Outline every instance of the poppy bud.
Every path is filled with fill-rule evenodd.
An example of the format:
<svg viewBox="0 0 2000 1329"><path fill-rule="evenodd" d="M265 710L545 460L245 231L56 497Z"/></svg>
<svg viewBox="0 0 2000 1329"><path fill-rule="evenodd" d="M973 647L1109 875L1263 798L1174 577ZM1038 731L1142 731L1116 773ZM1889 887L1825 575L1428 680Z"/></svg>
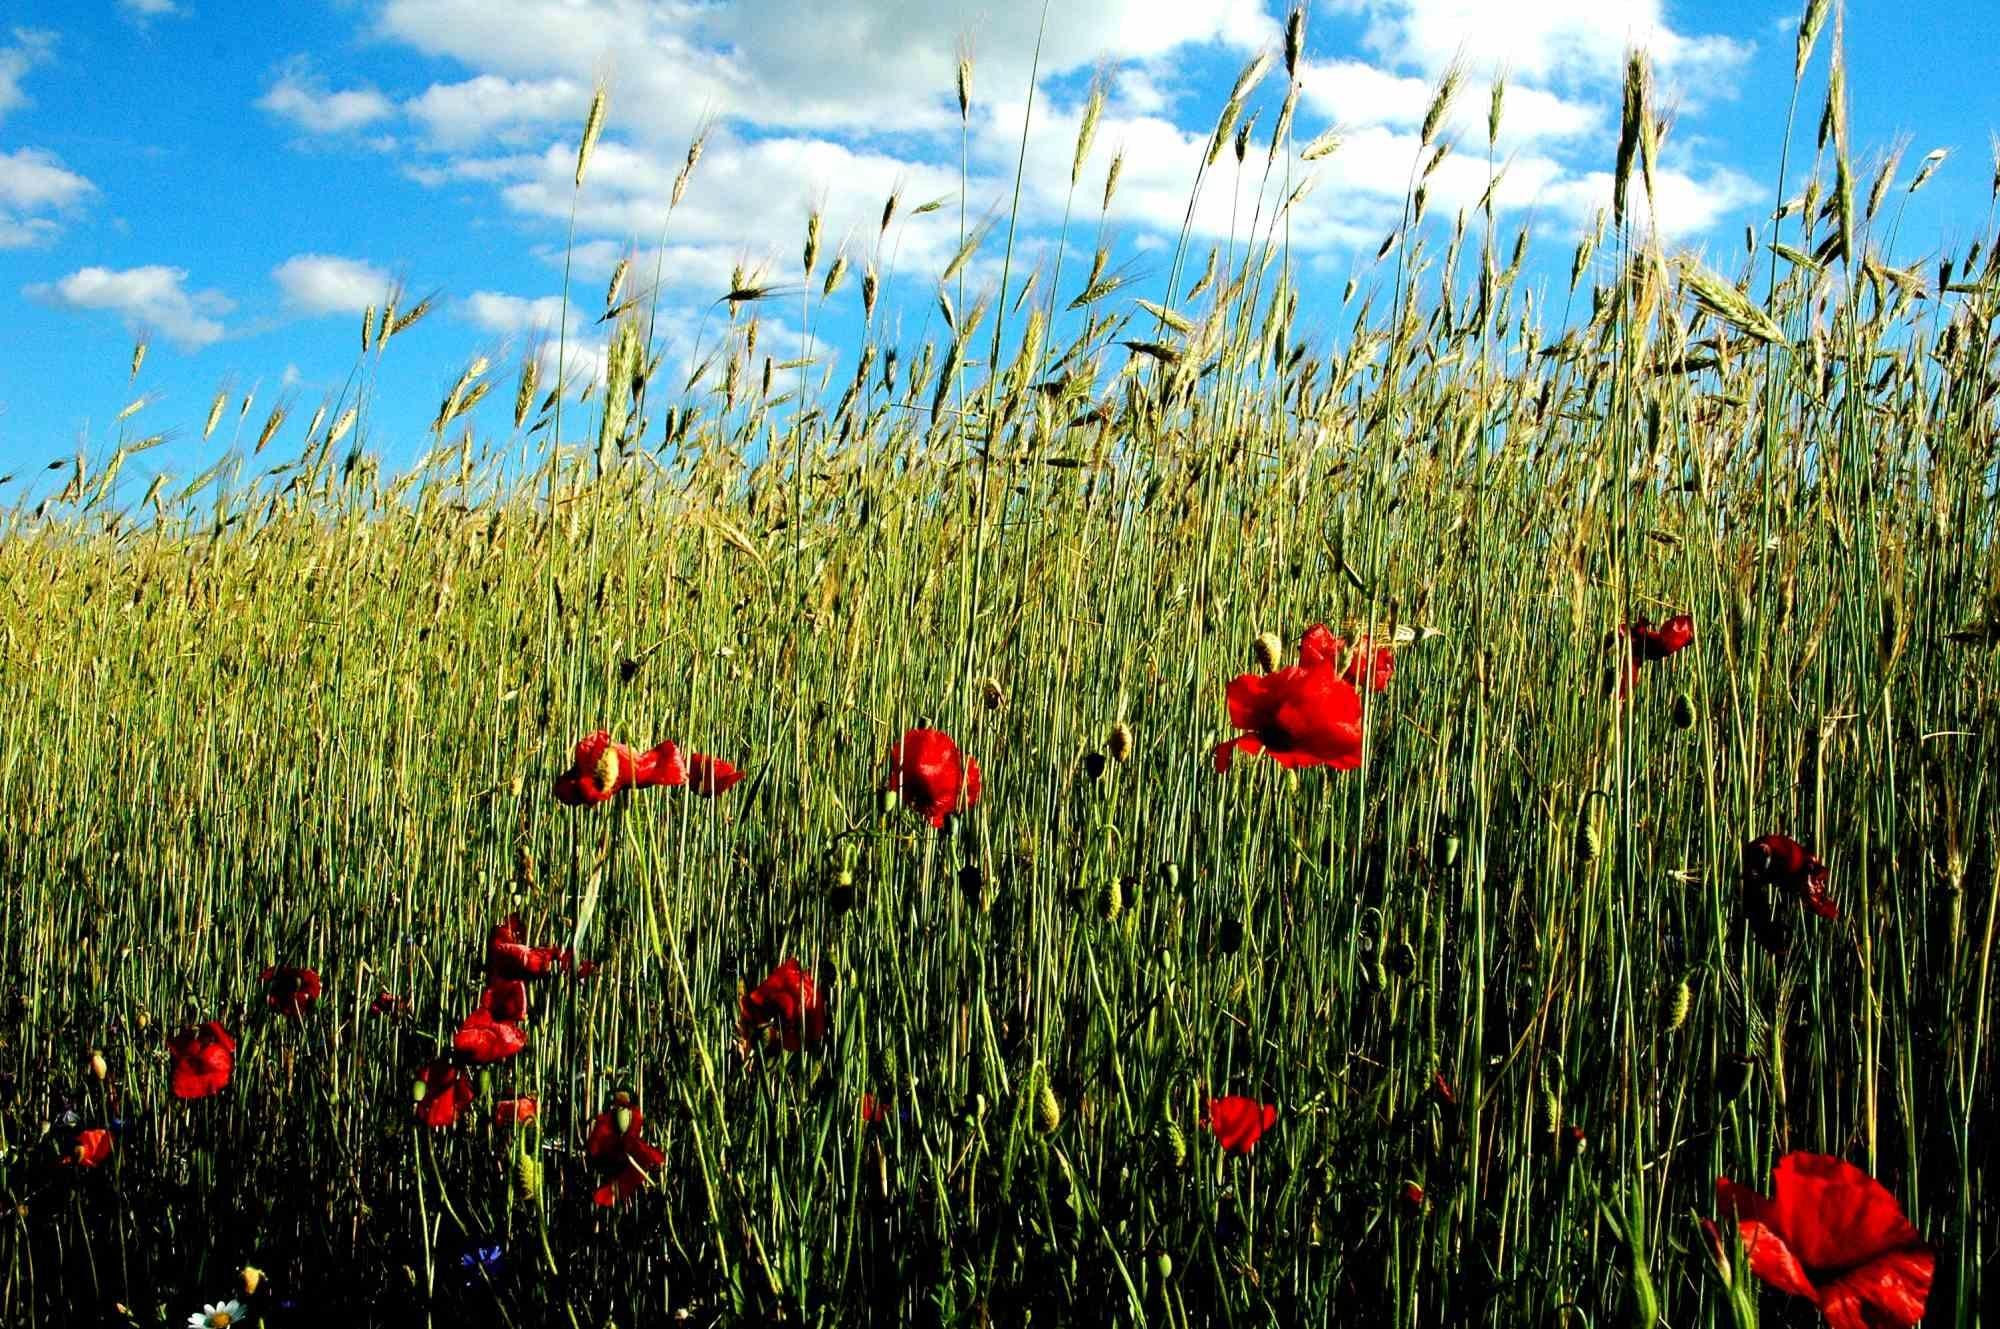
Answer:
<svg viewBox="0 0 2000 1329"><path fill-rule="evenodd" d="M967 864L959 870L957 877L958 885L969 903L977 906L983 898L985 886L985 879L981 868L975 864Z"/></svg>
<svg viewBox="0 0 2000 1329"><path fill-rule="evenodd" d="M1183 1167L1186 1162L1188 1148L1185 1134L1177 1123L1170 1118L1164 1122L1161 1137L1162 1150L1168 1163L1175 1169Z"/></svg>
<svg viewBox="0 0 2000 1329"><path fill-rule="evenodd" d="M88 1068L92 1076L99 1081L105 1080L108 1075L108 1065L105 1057L101 1050L93 1049L90 1053L88 1059Z"/></svg>
<svg viewBox="0 0 2000 1329"><path fill-rule="evenodd" d="M1691 696L1683 690L1675 696L1671 707L1670 716L1673 724L1677 729L1686 730L1693 727L1696 718Z"/></svg>
<svg viewBox="0 0 2000 1329"><path fill-rule="evenodd" d="M1562 1115L1560 1099L1552 1087L1545 1084L1541 1090L1542 1133L1552 1138L1558 1134L1561 1128Z"/></svg>
<svg viewBox="0 0 2000 1329"><path fill-rule="evenodd" d="M1163 1250L1155 1254L1155 1270L1158 1277L1163 1281L1171 1278L1174 1271L1174 1263L1171 1254Z"/></svg>
<svg viewBox="0 0 2000 1329"><path fill-rule="evenodd" d="M419 1077L411 1082L412 1100L420 1105L425 1099L427 1092L426 1081Z"/></svg>
<svg viewBox="0 0 2000 1329"><path fill-rule="evenodd" d="M891 815L896 809L900 796L896 788L893 785L882 790L879 795L878 800L879 809L883 815Z"/></svg>
<svg viewBox="0 0 2000 1329"><path fill-rule="evenodd" d="M1131 728L1122 721L1112 727L1107 745L1107 751L1112 760L1122 764L1131 758L1133 743L1133 734Z"/></svg>
<svg viewBox="0 0 2000 1329"><path fill-rule="evenodd" d="M1701 1218L1699 1224L1708 1253L1725 1284L1732 1282L1732 1270L1722 1235L1713 1220L1706 1218Z"/></svg>
<svg viewBox="0 0 2000 1329"><path fill-rule="evenodd" d="M518 1202L532 1206L539 1203L542 1174L542 1167L538 1156L524 1152L516 1158L512 1172L512 1181L514 1197Z"/></svg>
<svg viewBox="0 0 2000 1329"><path fill-rule="evenodd" d="M1086 754L1083 761L1083 768L1087 778L1093 781L1098 780L1103 774L1107 765L1105 754L1093 751Z"/></svg>
<svg viewBox="0 0 2000 1329"><path fill-rule="evenodd" d="M245 1265L239 1272L239 1284L242 1294L246 1297L255 1297L264 1279L264 1273L254 1265Z"/></svg>
<svg viewBox="0 0 2000 1329"><path fill-rule="evenodd" d="M1105 921L1115 923L1124 912L1124 901L1121 878L1112 877L1107 882L1103 890L1101 902L1102 915Z"/></svg>
<svg viewBox="0 0 2000 1329"><path fill-rule="evenodd" d="M1416 953L1411 944L1405 939L1399 938L1389 949L1386 963L1397 975L1406 977L1413 973L1416 966Z"/></svg>
<svg viewBox="0 0 2000 1329"><path fill-rule="evenodd" d="M1241 922L1231 916L1223 920L1218 929L1216 941L1218 949L1225 955L1234 955L1241 947L1244 936L1244 930Z"/></svg>
<svg viewBox="0 0 2000 1329"><path fill-rule="evenodd" d="M1062 1118L1061 1104L1044 1073L1038 1073L1035 1108L1037 1130L1044 1135L1051 1135L1059 1128Z"/></svg>
<svg viewBox="0 0 2000 1329"><path fill-rule="evenodd" d="M1180 887L1181 871L1179 864L1171 861L1162 865L1160 872L1161 881L1165 890L1170 893L1177 893Z"/></svg>
<svg viewBox="0 0 2000 1329"><path fill-rule="evenodd" d="M1447 835L1443 841L1443 859L1445 866L1449 867L1455 864L1459 856L1461 848L1460 838L1456 835Z"/></svg>
<svg viewBox="0 0 2000 1329"><path fill-rule="evenodd" d="M1670 993L1662 1014L1662 1024L1665 1032L1672 1033L1678 1030L1685 1022L1690 1012L1692 996L1691 986L1686 978L1681 978Z"/></svg>
<svg viewBox="0 0 2000 1329"><path fill-rule="evenodd" d="M1400 1189L1399 1198L1406 1212L1412 1216L1421 1214L1427 1206L1427 1198L1423 1187L1415 1181L1406 1181Z"/></svg>
<svg viewBox="0 0 2000 1329"><path fill-rule="evenodd" d="M1258 667L1266 674L1277 671L1284 650L1283 641L1275 633L1265 632L1258 635L1253 643L1253 658Z"/></svg>
<svg viewBox="0 0 2000 1329"><path fill-rule="evenodd" d="M987 711L998 711L1004 708L1007 700L1006 693L997 679L989 676L982 685L982 701Z"/></svg>

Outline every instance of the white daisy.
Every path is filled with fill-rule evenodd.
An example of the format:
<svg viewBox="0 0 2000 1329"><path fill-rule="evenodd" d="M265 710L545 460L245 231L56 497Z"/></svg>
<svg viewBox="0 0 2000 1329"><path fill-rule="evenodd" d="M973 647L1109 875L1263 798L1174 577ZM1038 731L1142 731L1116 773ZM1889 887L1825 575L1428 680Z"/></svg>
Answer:
<svg viewBox="0 0 2000 1329"><path fill-rule="evenodd" d="M232 1299L224 1302L205 1305L200 1312L191 1314L187 1322L188 1329L224 1329L243 1324L248 1312L240 1301Z"/></svg>

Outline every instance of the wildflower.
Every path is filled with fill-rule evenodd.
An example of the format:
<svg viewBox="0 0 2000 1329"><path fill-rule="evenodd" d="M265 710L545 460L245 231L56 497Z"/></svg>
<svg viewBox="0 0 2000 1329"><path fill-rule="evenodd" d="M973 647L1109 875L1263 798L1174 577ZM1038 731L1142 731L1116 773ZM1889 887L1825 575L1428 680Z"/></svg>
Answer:
<svg viewBox="0 0 2000 1329"><path fill-rule="evenodd" d="M1365 634L1350 648L1344 638L1334 635L1326 625L1318 624L1307 631L1300 643L1300 663L1310 665L1324 661L1332 664L1341 678L1358 691L1383 692L1389 686L1394 670L1394 655L1392 646L1378 646Z"/></svg>
<svg viewBox="0 0 2000 1329"><path fill-rule="evenodd" d="M266 1003L273 1011L295 1018L303 1014L304 1010L318 1000L322 992L321 976L313 969L294 966L271 966L262 970L259 977Z"/></svg>
<svg viewBox="0 0 2000 1329"><path fill-rule="evenodd" d="M1277 1110L1274 1105L1262 1104L1251 1098L1233 1095L1208 1101L1204 1122L1218 1140L1226 1153L1246 1155L1253 1151L1260 1138L1275 1124Z"/></svg>
<svg viewBox="0 0 2000 1329"><path fill-rule="evenodd" d="M696 793L708 798L713 798L729 790L743 779L743 773L729 762L706 754L694 753L688 757L688 786Z"/></svg>
<svg viewBox="0 0 2000 1329"><path fill-rule="evenodd" d="M1839 909L1826 890L1828 868L1797 842L1783 835L1771 834L1750 842L1744 850L1745 880L1751 884L1778 889L1799 899L1812 913L1829 920L1839 919Z"/></svg>
<svg viewBox="0 0 2000 1329"><path fill-rule="evenodd" d="M890 772L883 788L898 793L906 804L928 818L934 827L941 827L948 816L966 810L978 802L982 788L982 775L977 759L965 758L954 741L940 730L913 727L889 749Z"/></svg>
<svg viewBox="0 0 2000 1329"><path fill-rule="evenodd" d="M1355 687L1335 670L1334 660L1343 644L1321 625L1308 633L1301 645L1301 663L1268 673L1238 675L1226 687L1231 725L1246 732L1214 748L1215 770L1226 773L1236 752L1252 755L1266 750L1286 769L1329 765L1342 770L1358 768L1362 761L1361 702ZM1373 675L1386 684L1386 673Z"/></svg>
<svg viewBox="0 0 2000 1329"><path fill-rule="evenodd" d="M867 1124L880 1124L888 1120L889 1110L885 1101L869 1091L865 1091L860 1095L859 1106L861 1120Z"/></svg>
<svg viewBox="0 0 2000 1329"><path fill-rule="evenodd" d="M526 1048L527 1035L517 1022L525 1016L525 988L517 979L490 984L483 992L479 1006L462 1021L452 1041L455 1049L476 1064L487 1064L512 1058Z"/></svg>
<svg viewBox="0 0 2000 1329"><path fill-rule="evenodd" d="M461 1067L439 1059L428 1064L419 1072L415 1087L416 1115L421 1124L435 1128L451 1126L474 1097L474 1084Z"/></svg>
<svg viewBox="0 0 2000 1329"><path fill-rule="evenodd" d="M653 1174L664 1162L665 1154L642 1138L644 1118L640 1110L625 1103L621 1093L614 1098L614 1107L598 1115L593 1122L586 1143L586 1153L593 1169L609 1178L594 1194L594 1203L602 1208L614 1206L633 1193L651 1184Z"/></svg>
<svg viewBox="0 0 2000 1329"><path fill-rule="evenodd" d="M1630 644L1618 676L1617 695L1621 698L1629 695L1643 664L1661 662L1689 645L1693 639L1693 620L1689 614L1678 614L1656 626L1644 615L1629 623L1620 626L1617 635Z"/></svg>
<svg viewBox="0 0 2000 1329"><path fill-rule="evenodd" d="M401 1014L407 1010L407 1004L404 1000L383 988L370 1004L370 1011L379 1016L393 1016Z"/></svg>
<svg viewBox="0 0 2000 1329"><path fill-rule="evenodd" d="M805 1045L821 1041L827 1032L828 1012L812 978L804 971L796 958L789 957L759 985L740 999L740 1030L746 1039L759 1029L775 1028L787 1051L799 1051Z"/></svg>
<svg viewBox="0 0 2000 1329"><path fill-rule="evenodd" d="M224 1302L205 1304L200 1312L190 1314L187 1324L188 1329L225 1329L243 1323L248 1312L241 1302L232 1299Z"/></svg>
<svg viewBox="0 0 2000 1329"><path fill-rule="evenodd" d="M538 1100L533 1095L497 1100L493 1110L493 1121L496 1126L524 1125L535 1121L539 1114Z"/></svg>
<svg viewBox="0 0 2000 1329"><path fill-rule="evenodd" d="M563 804L601 803L628 789L687 784L688 767L677 745L669 740L643 753L635 753L629 746L612 741L606 731L598 730L585 737L575 747L572 767L556 779L555 796Z"/></svg>
<svg viewBox="0 0 2000 1329"><path fill-rule="evenodd" d="M1406 1214L1412 1217L1421 1215L1427 1207L1428 1201L1424 1188L1416 1181L1404 1181L1399 1190L1399 1198Z"/></svg>
<svg viewBox="0 0 2000 1329"><path fill-rule="evenodd" d="M544 978L555 970L573 968L572 957L568 951L557 947L537 947L526 945L523 922L518 914L510 916L490 932L487 953L487 974L489 979L523 980Z"/></svg>
<svg viewBox="0 0 2000 1329"><path fill-rule="evenodd" d="M1814 1302L1834 1329L1882 1329L1887 1326L1913 1326L1923 1317L1936 1257L1904 1215L1894 1196L1870 1175L1836 1157L1795 1151L1780 1158L1773 1174L1774 1195L1768 1198L1720 1176L1716 1183L1718 1203L1725 1217L1735 1215L1751 1271L1768 1284Z"/></svg>
<svg viewBox="0 0 2000 1329"><path fill-rule="evenodd" d="M500 1243L474 1243L459 1255L458 1263L461 1270L461 1284L468 1289L477 1286L482 1279L489 1280L499 1275L504 1269L504 1249Z"/></svg>
<svg viewBox="0 0 2000 1329"><path fill-rule="evenodd" d="M199 1099L218 1093L229 1083L233 1070L236 1042L218 1021L210 1021L183 1029L169 1041L171 1092L180 1099Z"/></svg>
<svg viewBox="0 0 2000 1329"><path fill-rule="evenodd" d="M93 1169L98 1167L108 1160L113 1151L113 1137L109 1131L97 1127L78 1131L74 1136L71 1148L57 1161L59 1166Z"/></svg>

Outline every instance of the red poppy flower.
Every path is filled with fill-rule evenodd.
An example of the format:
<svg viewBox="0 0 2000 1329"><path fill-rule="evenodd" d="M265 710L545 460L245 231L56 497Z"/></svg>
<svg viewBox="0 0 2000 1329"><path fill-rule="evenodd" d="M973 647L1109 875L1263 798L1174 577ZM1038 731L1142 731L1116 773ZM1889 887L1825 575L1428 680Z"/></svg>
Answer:
<svg viewBox="0 0 2000 1329"><path fill-rule="evenodd" d="M1341 643L1321 626L1301 643L1301 663L1269 674L1241 674L1226 686L1231 725L1247 732L1214 748L1215 770L1226 773L1236 752L1252 755L1266 750L1285 768L1328 766L1343 770L1359 768L1362 758L1362 703L1354 686L1336 672L1334 661Z"/></svg>
<svg viewBox="0 0 2000 1329"><path fill-rule="evenodd" d="M688 784L690 789L704 797L713 798L731 789L744 778L742 772L725 760L700 753L692 753L688 758Z"/></svg>
<svg viewBox="0 0 2000 1329"><path fill-rule="evenodd" d="M1415 1181L1405 1181L1399 1189L1399 1198L1407 1215L1413 1217L1421 1215L1428 1205L1426 1193L1423 1187Z"/></svg>
<svg viewBox="0 0 2000 1329"><path fill-rule="evenodd" d="M1629 695L1642 665L1662 661L1692 643L1694 632L1692 615L1678 614L1656 626L1644 615L1618 629L1618 636L1629 641L1629 648L1619 673L1617 695L1621 698Z"/></svg>
<svg viewBox="0 0 2000 1329"><path fill-rule="evenodd" d="M199 1099L218 1093L229 1083L233 1070L236 1043L219 1022L211 1021L181 1030L169 1040L171 1092L180 1099Z"/></svg>
<svg viewBox="0 0 2000 1329"><path fill-rule="evenodd" d="M812 978L804 971L796 958L789 957L756 988L742 997L740 1004L740 1027L745 1039L761 1028L775 1027L788 1051L799 1051L803 1046L820 1042L828 1030L828 1012Z"/></svg>
<svg viewBox="0 0 2000 1329"><path fill-rule="evenodd" d="M494 1106L493 1121L496 1126L507 1126L530 1123L536 1120L539 1114L538 1100L533 1095L497 1100Z"/></svg>
<svg viewBox="0 0 2000 1329"><path fill-rule="evenodd" d="M1783 835L1771 834L1750 842L1744 852L1746 881L1751 884L1776 888L1798 899L1814 914L1829 920L1839 919L1839 909L1826 890L1828 868L1797 842Z"/></svg>
<svg viewBox="0 0 2000 1329"><path fill-rule="evenodd" d="M488 1002L492 996L492 989L486 989L486 997L481 997L479 1009L458 1023L458 1033L452 1034L452 1046L465 1055L467 1061L485 1065L518 1056L528 1044L528 1033L521 1027L494 1015Z"/></svg>
<svg viewBox="0 0 2000 1329"><path fill-rule="evenodd" d="M370 1004L371 1013L382 1016L392 1016L400 1014L407 1010L407 1004L404 1000L383 988Z"/></svg>
<svg viewBox="0 0 2000 1329"><path fill-rule="evenodd" d="M1794 1152L1780 1159L1773 1173L1774 1196L1767 1198L1724 1177L1716 1180L1718 1202L1725 1216L1735 1214L1752 1271L1775 1288L1813 1301L1833 1329L1872 1329L1915 1325L1923 1316L1936 1258L1904 1215L1893 1194L1866 1173L1836 1157Z"/></svg>
<svg viewBox="0 0 2000 1329"><path fill-rule="evenodd" d="M427 1064L418 1074L416 1100L416 1114L420 1123L435 1128L451 1126L474 1097L474 1084L461 1067L441 1059Z"/></svg>
<svg viewBox="0 0 2000 1329"><path fill-rule="evenodd" d="M266 1005L286 1016L297 1017L309 1006L318 1000L322 992L321 976L313 969L291 966L274 966L263 969L259 977L263 986Z"/></svg>
<svg viewBox="0 0 2000 1329"><path fill-rule="evenodd" d="M557 778L555 789L556 800L568 805L603 802L626 789L684 785L688 778L687 765L677 745L669 740L643 753L636 753L627 745L614 742L606 731L598 730L585 737L575 746L572 767Z"/></svg>
<svg viewBox="0 0 2000 1329"><path fill-rule="evenodd" d="M525 1019L527 1012L526 985L520 980L489 980L483 991L479 1008L488 1012L498 1021L517 1024Z"/></svg>
<svg viewBox="0 0 2000 1329"><path fill-rule="evenodd" d="M73 1138L72 1146L58 1161L58 1165L82 1168L97 1168L108 1160L113 1151L113 1138L109 1131L97 1128L89 1128L77 1132Z"/></svg>
<svg viewBox="0 0 2000 1329"><path fill-rule="evenodd" d="M982 774L977 760L964 757L951 737L936 729L914 728L907 730L889 751L890 772L883 788L896 790L906 804L928 818L934 827L941 827L948 816L966 810L978 802L982 789Z"/></svg>
<svg viewBox="0 0 2000 1329"><path fill-rule="evenodd" d="M859 1104L860 1116L863 1122L869 1124L879 1124L888 1120L889 1110L887 1104L871 1092L865 1091L860 1096Z"/></svg>
<svg viewBox="0 0 2000 1329"><path fill-rule="evenodd" d="M1323 662L1331 664L1340 677L1357 690L1380 692L1387 690L1394 671L1394 652L1391 646L1376 646L1370 637L1363 635L1350 650L1345 638L1334 635L1325 624L1318 624L1307 631L1300 643L1300 663L1309 667Z"/></svg>
<svg viewBox="0 0 2000 1329"><path fill-rule="evenodd" d="M1251 1098L1240 1096L1229 1096L1208 1101L1205 1122L1227 1153L1249 1155L1261 1137L1275 1124L1277 1110L1274 1105L1262 1104Z"/></svg>
<svg viewBox="0 0 2000 1329"><path fill-rule="evenodd" d="M594 1194L594 1203L601 1207L611 1207L651 1183L652 1176L665 1162L664 1152L642 1139L643 1115L637 1108L619 1106L601 1113L594 1120L586 1142L586 1152L593 1169L609 1178Z"/></svg>
<svg viewBox="0 0 2000 1329"><path fill-rule="evenodd" d="M534 947L526 944L523 923L518 915L511 915L490 932L487 956L487 974L489 979L540 979L557 970L571 968L572 958L568 951L557 947Z"/></svg>

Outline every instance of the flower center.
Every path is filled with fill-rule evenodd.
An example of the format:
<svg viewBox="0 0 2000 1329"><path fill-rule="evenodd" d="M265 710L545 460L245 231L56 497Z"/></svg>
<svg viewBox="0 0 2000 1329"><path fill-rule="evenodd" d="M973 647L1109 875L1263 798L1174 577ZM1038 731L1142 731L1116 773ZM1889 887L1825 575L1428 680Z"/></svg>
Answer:
<svg viewBox="0 0 2000 1329"><path fill-rule="evenodd" d="M621 769L619 751L608 744L597 760L593 772L594 779L602 790L609 793L617 787L620 777Z"/></svg>

